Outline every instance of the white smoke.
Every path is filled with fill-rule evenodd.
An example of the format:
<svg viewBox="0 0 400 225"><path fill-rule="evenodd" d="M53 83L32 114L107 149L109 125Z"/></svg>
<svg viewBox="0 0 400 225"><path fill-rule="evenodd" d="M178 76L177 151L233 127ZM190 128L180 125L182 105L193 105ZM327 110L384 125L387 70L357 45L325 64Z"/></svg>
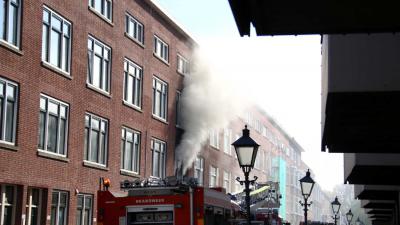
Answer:
<svg viewBox="0 0 400 225"><path fill-rule="evenodd" d="M186 76L184 82L184 87L181 98L182 102L182 127L185 131L180 144L176 150L176 156L178 169L181 165L184 173L193 163L193 162L207 140L210 129L220 130L228 126L230 121L236 118L247 108L248 104L243 99L247 96L243 96L245 87L240 82L239 75L236 62L226 62L223 57L227 55L217 48L209 48L212 50L205 50L204 48L196 50L192 58L191 71L190 75Z"/></svg>

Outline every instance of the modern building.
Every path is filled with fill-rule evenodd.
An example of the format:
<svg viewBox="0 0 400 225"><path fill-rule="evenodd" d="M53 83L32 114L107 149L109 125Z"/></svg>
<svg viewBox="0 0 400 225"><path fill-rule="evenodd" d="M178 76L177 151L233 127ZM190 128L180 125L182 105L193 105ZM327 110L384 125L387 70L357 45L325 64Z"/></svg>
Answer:
<svg viewBox="0 0 400 225"><path fill-rule="evenodd" d="M322 133L321 150L336 153L344 153L344 183L356 184L355 197L363 200L362 206L367 209L373 224L400 224L400 218L400 182L396 175L400 172L399 155L399 147L400 139L397 131L400 124L399 116L400 108L397 103L399 99L400 82L398 74L400 70L398 61L400 46L400 14L395 12L400 6L399 1L391 0L384 3L373 1L364 1L361 7L358 1L343 2L331 0L320 2L311 1L307 2L292 2L289 8L285 2L269 1L261 1L254 4L245 1L235 0L228 0L236 21L241 36L250 34L250 24L254 25L258 35L283 35L316 34L322 35Z"/></svg>
<svg viewBox="0 0 400 225"><path fill-rule="evenodd" d="M0 3L0 225L22 224L26 225L43 224L61 225L74 224L85 225L96 224L96 193L100 176L111 178L111 189L118 190L120 181L130 178L163 177L174 174L174 153L176 137L176 107L183 85L183 77L187 75L191 52L196 44L192 37L174 21L152 0L133 1L91 0L87 1L75 0L63 1L5 0Z"/></svg>

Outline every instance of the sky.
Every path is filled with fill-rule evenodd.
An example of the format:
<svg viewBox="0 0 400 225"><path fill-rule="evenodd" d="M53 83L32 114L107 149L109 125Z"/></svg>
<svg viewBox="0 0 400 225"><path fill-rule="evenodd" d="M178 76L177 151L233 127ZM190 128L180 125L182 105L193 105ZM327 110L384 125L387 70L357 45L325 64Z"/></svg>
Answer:
<svg viewBox="0 0 400 225"><path fill-rule="evenodd" d="M331 191L336 184L343 184L343 163L342 154L321 153L321 36L278 36L258 37L253 30L250 37L240 37L229 5L228 0L156 0L162 8L166 10L171 17L189 33L208 54L208 60L216 62L222 69L222 73L228 81L233 81L240 85L239 90L243 96L254 101L276 120L281 127L301 145L305 151L302 155L303 159L315 174L316 181L320 184L323 189Z"/></svg>

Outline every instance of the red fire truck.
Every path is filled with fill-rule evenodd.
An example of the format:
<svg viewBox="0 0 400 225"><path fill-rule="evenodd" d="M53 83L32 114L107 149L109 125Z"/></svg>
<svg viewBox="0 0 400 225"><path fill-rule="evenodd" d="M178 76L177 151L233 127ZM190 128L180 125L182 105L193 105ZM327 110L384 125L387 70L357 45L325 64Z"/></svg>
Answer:
<svg viewBox="0 0 400 225"><path fill-rule="evenodd" d="M158 180L152 181L148 179L144 181L137 180L135 181L125 181L121 182L120 186L124 193L114 193L108 190L107 186L102 186L98 192L98 206L97 224L100 225L196 225L227 225L229 220L233 214L232 210L238 210L231 202L229 196L220 188L210 188L198 187L192 182L184 182L173 180L168 181L162 180Z"/></svg>

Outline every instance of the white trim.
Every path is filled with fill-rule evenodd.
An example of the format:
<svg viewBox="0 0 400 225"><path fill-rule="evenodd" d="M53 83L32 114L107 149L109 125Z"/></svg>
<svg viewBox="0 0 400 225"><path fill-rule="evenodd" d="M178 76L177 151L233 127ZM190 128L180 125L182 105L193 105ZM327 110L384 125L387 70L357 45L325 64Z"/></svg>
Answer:
<svg viewBox="0 0 400 225"><path fill-rule="evenodd" d="M48 36L49 38L46 37L47 45L47 49L45 49L47 57L49 60L49 62L43 59L43 52L41 52L41 59L43 63L47 66L52 67L49 69L54 69L55 71L60 73L65 76L70 77L71 77L70 70L71 72L72 44L72 23L67 19L63 16L45 5L43 5L43 10L42 13L44 13L43 11L46 10L49 12L49 17L48 30ZM61 32L60 36L61 40L61 45L59 48L59 59L61 64L61 68L57 67L57 66L50 63L51 43L51 34L52 30L51 21L53 14L57 17L62 20L61 23ZM63 66L64 68L63 62L63 58L65 58L65 53L64 49L65 45L64 38L65 38L64 23L68 25L69 26L69 30L68 49L67 48L68 54L68 60L67 64L68 72L62 69ZM42 37L44 32L43 27L44 22L43 19L43 15L42 18ZM45 40L42 39L42 43L41 51L43 51L43 43Z"/></svg>
<svg viewBox="0 0 400 225"><path fill-rule="evenodd" d="M144 34L145 36L144 25L144 24L137 19L128 12L126 12L125 15L125 34L133 40L137 42L137 43L143 47L144 47L144 43L145 39ZM136 23L142 27L142 33L140 34L142 39L142 43L139 39L132 36L128 33L129 27L129 23L131 19L132 20ZM129 21L127 19L129 18Z"/></svg>
<svg viewBox="0 0 400 225"><path fill-rule="evenodd" d="M108 18L100 12L98 11L90 4L91 0L89 0L88 6L90 10L94 11L96 14L97 15L101 17L107 21L105 22L109 22L112 26L113 24L112 20L113 18L113 0L101 0L105 2L109 2L111 3L110 6L110 18Z"/></svg>
<svg viewBox="0 0 400 225"><path fill-rule="evenodd" d="M66 155L64 155L56 153L41 149L37 149L37 151L43 153L47 155L47 154L49 155L53 155L59 157L65 158L67 159Z"/></svg>

